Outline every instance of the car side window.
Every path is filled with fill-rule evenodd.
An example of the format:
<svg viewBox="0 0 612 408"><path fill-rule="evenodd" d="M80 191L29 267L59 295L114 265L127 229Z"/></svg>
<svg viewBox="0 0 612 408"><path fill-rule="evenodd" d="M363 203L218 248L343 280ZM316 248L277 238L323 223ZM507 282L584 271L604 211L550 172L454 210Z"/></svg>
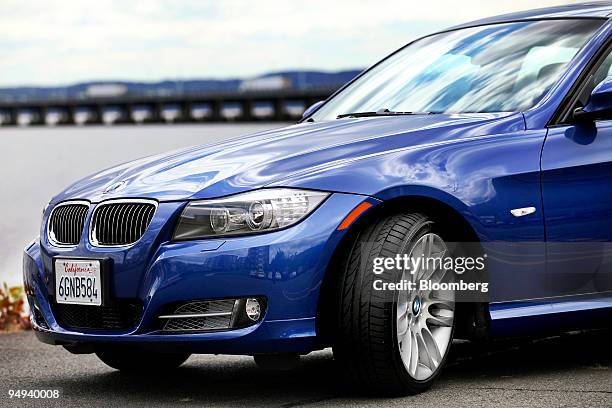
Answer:
<svg viewBox="0 0 612 408"><path fill-rule="evenodd" d="M580 94L579 100L579 104L582 106L586 105L593 89L600 83L609 76L612 76L612 49L610 49L606 57L602 61L595 71L590 75L586 79L587 82L583 88Z"/></svg>

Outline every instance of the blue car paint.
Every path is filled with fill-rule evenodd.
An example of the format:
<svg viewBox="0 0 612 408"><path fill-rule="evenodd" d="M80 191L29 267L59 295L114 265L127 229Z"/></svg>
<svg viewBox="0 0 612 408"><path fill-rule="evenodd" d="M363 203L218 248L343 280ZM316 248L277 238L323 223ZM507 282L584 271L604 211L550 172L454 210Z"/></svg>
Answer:
<svg viewBox="0 0 612 408"><path fill-rule="evenodd" d="M44 234L39 245L29 251L40 250L38 281L42 291L53 292L52 262L53 256L86 257L110 257L113 262L113 280L114 296L122 298L138 298L146 300L145 308L157 309L164 303L201 298L213 298L256 295L274 296L274 302L270 302L267 314L268 319L289 319L313 317L316 310L316 302L308 299L314 296L332 252L343 233L335 230L344 216L365 199L374 204L379 203L365 196L336 193L324 202L313 215L291 228L260 235L238 237L222 240L202 240L179 242L169 241L172 229L167 220L178 215L184 206L181 202L160 203L153 220L142 239L129 248L95 248L83 238L77 248L59 248L50 246ZM263 254L267 259L267 270L260 270L256 261ZM301 308L295 307L294 302L303 304Z"/></svg>
<svg viewBox="0 0 612 408"><path fill-rule="evenodd" d="M323 169L354 163L364 158L412 148L420 148L424 145L463 140L470 137L524 130L524 122L521 114L510 114L434 115L405 118L365 119L348 119L322 123L306 123L273 130L212 145L193 148L167 155L155 156L116 167L77 182L52 200L54 203L76 198L88 200L95 203L117 197L147 197L162 201L202 199L225 196L272 185L278 180L289 179ZM350 179L333 187L331 191L372 194L376 191L355 191ZM119 181L126 181L126 186L115 194L103 192L106 187ZM310 188L320 189L314 182Z"/></svg>
<svg viewBox="0 0 612 408"><path fill-rule="evenodd" d="M26 249L24 279L50 328L37 328L44 341L136 343L158 348L175 347L188 351L245 354L276 351L307 352L320 346L317 340L316 319L320 288L330 259L346 231L335 230L344 217L364 199L374 204L400 197L426 197L443 203L465 218L483 243L501 241L544 242L547 238L572 237L612 241L609 224L611 203L609 192L601 203L585 203L590 215L575 229L575 214L568 214L566 209L585 204L580 198L601 196L601 167L610 175L610 141L598 136L581 145L589 136L587 131L573 127L545 127L574 82L610 34L611 24L607 21L575 58L559 80L532 110L517 113L433 115L402 117L350 118L320 123L304 123L233 140L152 157L118 166L79 181L55 197L43 217L44 226L54 204L71 199L87 200L94 204L113 198L150 198L160 202L154 219L141 241L129 248L94 248L84 236L77 248L56 248L50 245L43 226L40 241ZM260 235L173 243L170 238L176 219L188 200L220 197L255 189L277 186L328 190L334 193L309 217L294 227ZM113 297L137 297L146 304L142 320L130 333L76 331L63 329L56 323L47 300L52 290L52 256L108 257L113 260ZM510 268L495 264L490 306L491 334L507 334L532 325L523 323L529 318L546 319L579 311L582 320L589 311L609 311L612 298L601 293L585 300L582 293L560 299L551 296L545 269L547 248L534 245L533 263ZM160 335L155 319L162 305L173 301L259 295L268 297L269 307L262 322L247 328L215 333ZM477 22L473 24L548 17L608 17L612 7L582 6L555 8ZM564 198L564 165L574 172L582 194ZM537 211L525 217L514 218L508 210L533 205ZM126 187L114 193L102 194L106 187L123 180ZM263 253L267 262L253 267ZM575 148L578 143L586 154L576 155Z"/></svg>

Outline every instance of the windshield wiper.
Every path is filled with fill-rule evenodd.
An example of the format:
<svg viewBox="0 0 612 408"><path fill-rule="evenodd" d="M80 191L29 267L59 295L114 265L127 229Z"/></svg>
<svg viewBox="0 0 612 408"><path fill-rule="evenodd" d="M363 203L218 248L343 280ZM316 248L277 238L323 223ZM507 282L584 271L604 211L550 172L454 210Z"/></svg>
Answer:
<svg viewBox="0 0 612 408"><path fill-rule="evenodd" d="M408 115L424 115L433 114L433 112L407 112L391 111L385 108L386 109L379 109L378 111L364 112L359 112L342 114L337 116L337 119L346 118L350 117L353 118L363 117L382 116Z"/></svg>

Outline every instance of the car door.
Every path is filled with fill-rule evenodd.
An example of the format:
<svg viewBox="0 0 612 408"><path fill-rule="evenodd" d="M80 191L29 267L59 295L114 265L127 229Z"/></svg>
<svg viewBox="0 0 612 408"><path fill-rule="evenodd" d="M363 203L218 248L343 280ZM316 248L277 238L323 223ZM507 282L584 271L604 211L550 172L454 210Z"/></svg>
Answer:
<svg viewBox="0 0 612 408"><path fill-rule="evenodd" d="M549 128L541 156L541 183L547 245L547 278L551 296L590 295L597 297L612 296L612 117L592 123L575 124L568 114L563 122ZM576 89L580 90L568 112L579 106L584 106L593 88L612 73L612 57L609 53L601 58L599 63Z"/></svg>

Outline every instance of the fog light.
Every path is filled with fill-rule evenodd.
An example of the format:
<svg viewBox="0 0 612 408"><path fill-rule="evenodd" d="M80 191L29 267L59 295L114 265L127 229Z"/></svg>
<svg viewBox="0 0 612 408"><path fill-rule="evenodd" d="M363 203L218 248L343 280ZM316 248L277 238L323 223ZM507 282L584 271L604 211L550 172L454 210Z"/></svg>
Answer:
<svg viewBox="0 0 612 408"><path fill-rule="evenodd" d="M260 304L258 300L254 298L249 298L246 300L245 309L246 313L249 318L253 321L257 321L260 317L261 313L261 309Z"/></svg>

